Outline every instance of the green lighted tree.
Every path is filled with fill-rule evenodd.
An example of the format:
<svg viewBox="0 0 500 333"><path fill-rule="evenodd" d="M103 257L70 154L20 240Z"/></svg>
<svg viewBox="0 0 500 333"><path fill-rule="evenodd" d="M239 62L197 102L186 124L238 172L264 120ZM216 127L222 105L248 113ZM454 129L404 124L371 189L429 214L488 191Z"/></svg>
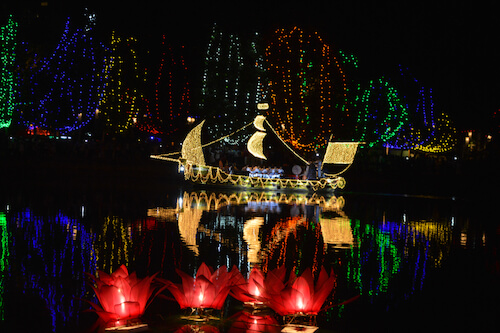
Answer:
<svg viewBox="0 0 500 333"><path fill-rule="evenodd" d="M15 49L16 45L16 37L18 24L13 20L12 16L10 16L5 26L0 27L0 128L7 128L11 125L14 106L14 100L16 85L14 76Z"/></svg>
<svg viewBox="0 0 500 333"><path fill-rule="evenodd" d="M368 87L364 89L358 84L358 95L355 100L354 105L357 110L357 125L355 131L356 139L363 141L370 147L378 145L384 145L394 138L403 125L408 122L408 115L407 108L400 98L396 89L387 80L382 77L377 80L370 80Z"/></svg>

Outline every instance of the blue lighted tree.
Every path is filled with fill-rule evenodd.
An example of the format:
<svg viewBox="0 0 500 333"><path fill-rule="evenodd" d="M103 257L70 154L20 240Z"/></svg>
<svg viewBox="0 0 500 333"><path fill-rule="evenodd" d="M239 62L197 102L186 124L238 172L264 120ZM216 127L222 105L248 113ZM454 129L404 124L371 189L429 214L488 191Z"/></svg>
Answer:
<svg viewBox="0 0 500 333"><path fill-rule="evenodd" d="M21 82L22 86L22 92L20 96L22 102L19 106L22 116L20 122L34 134L38 133L53 134L68 134L86 125L95 117L98 104L102 92L103 68L103 62L98 60L101 47L93 38L93 30L95 19L95 15L86 15L86 21L84 26L80 28L75 28L70 25L70 19L67 20L63 34L59 42L50 56L45 58L38 64L30 68L28 73Z"/></svg>

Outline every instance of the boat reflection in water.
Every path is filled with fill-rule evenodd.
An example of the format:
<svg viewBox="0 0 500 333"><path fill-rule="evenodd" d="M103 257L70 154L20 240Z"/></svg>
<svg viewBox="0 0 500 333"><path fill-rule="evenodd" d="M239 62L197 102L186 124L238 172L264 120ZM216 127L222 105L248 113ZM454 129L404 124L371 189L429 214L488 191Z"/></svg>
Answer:
<svg viewBox="0 0 500 333"><path fill-rule="evenodd" d="M297 277L309 268L316 278L323 267L336 275L335 291L326 300L317 318L317 325L322 329L328 329L355 318L369 310L377 309L378 313L395 309L424 288L429 272L440 270L454 249L468 249L474 246L487 247L489 238L469 224L467 218L436 214L417 209L418 214L406 212L388 198L387 210L380 202L370 202L369 209L359 208L367 205L365 197L327 197L314 194L279 194L275 192L182 192L173 207L146 208L141 216L127 216L118 214L96 215L91 224L82 216L51 212L37 213L25 207L0 211L0 315L5 322L29 325L22 317L28 303L36 317L36 327L48 327L57 332L64 332L91 325L96 319L95 314L81 313L88 308L87 303L79 300L97 301L85 282L85 273L95 274L99 270L111 273L123 264L140 277L153 275L179 283L175 268L194 276L202 261L215 269L225 265L228 269L236 266L246 279L255 266L265 274L278 267L286 267L288 277L292 271ZM268 325L275 330L276 320L282 325L282 317L250 318L248 314L236 314L242 309L242 303L228 296L220 322L203 324L224 330L232 326L235 331L244 331L245 327ZM177 304L158 297L146 311L144 321L153 318L156 325L170 327L168 322L158 322L158 318L181 315ZM177 319L176 330L199 329ZM353 302L342 306L337 305L358 295L362 296ZM42 304L39 309L33 310L38 303ZM90 206L85 212L93 212Z"/></svg>
<svg viewBox="0 0 500 333"><path fill-rule="evenodd" d="M236 265L242 272L248 274L254 266L259 266L263 272L284 264L290 271L302 271L310 266L315 275L321 266L332 267L339 278L340 299L329 299L330 307L358 294L370 297L387 292L392 279L400 276L401 270L411 274L406 276L405 297L422 288L427 269L440 267L442 260L448 255L451 244L451 224L445 221L386 221L384 217L379 221L364 221L349 218L343 210L346 203L344 197L291 194L278 194L274 192L241 192L233 193L185 192L174 209L149 209L149 216L162 220L177 221L180 235L184 245L197 257L200 253L200 247L208 247L203 252L210 252L209 248L215 248L218 253L214 264Z"/></svg>

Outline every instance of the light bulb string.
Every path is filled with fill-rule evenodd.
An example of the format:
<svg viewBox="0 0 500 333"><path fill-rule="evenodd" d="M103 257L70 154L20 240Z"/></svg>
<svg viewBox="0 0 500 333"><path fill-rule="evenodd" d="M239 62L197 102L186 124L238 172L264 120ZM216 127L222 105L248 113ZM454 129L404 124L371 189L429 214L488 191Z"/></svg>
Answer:
<svg viewBox="0 0 500 333"><path fill-rule="evenodd" d="M287 148L298 158L307 165L311 164L310 163L296 152L280 137L276 131L267 120L266 118L265 121L268 126L269 126L272 131L276 136L283 144L283 145ZM231 133L227 135L207 143L202 145L201 148L204 148L221 141L236 134L254 123L253 121L252 121ZM178 151L177 152L155 155L155 157L167 157L175 155L180 155L181 153L182 152Z"/></svg>
<svg viewBox="0 0 500 333"><path fill-rule="evenodd" d="M266 119L265 121L270 128L280 141L297 157L307 165L311 164L307 161L292 149L278 134Z"/></svg>

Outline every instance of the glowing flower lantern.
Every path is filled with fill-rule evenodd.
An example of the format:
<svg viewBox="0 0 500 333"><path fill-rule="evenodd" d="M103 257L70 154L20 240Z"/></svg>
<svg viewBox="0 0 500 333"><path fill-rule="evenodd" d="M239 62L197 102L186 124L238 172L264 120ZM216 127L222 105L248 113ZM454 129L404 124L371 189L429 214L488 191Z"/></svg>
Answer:
<svg viewBox="0 0 500 333"><path fill-rule="evenodd" d="M265 278L261 270L257 268L253 268L250 273L247 281L246 282L240 272L237 277L237 282L231 290L232 296L243 302L252 304L261 303L266 303L272 294L279 293L285 286L283 282L286 274L286 268L283 266L270 271Z"/></svg>
<svg viewBox="0 0 500 333"><path fill-rule="evenodd" d="M204 263L202 263L199 268L194 278L183 272L176 268L176 270L182 280L182 284L176 284L166 280L158 279L164 283L166 287L172 294L182 309L188 308L197 309L209 308L219 310L221 309L226 298L229 293L232 286L234 285L235 269L229 274L226 266L222 266L218 269L215 272Z"/></svg>
<svg viewBox="0 0 500 333"><path fill-rule="evenodd" d="M322 268L315 286L314 279L310 269L308 267L302 275L298 277L292 272L290 278L285 287L282 291L273 295L269 299L269 306L278 314L284 316L293 314L314 315L318 314L323 304L334 288L336 283L336 279L332 269L330 276L322 266Z"/></svg>
<svg viewBox="0 0 500 333"><path fill-rule="evenodd" d="M98 278L90 274L87 274L92 282L92 287L99 301L101 308L99 305L89 302L93 307L97 315L107 324L112 323L116 326L121 326L127 324L127 321L141 317L152 300L155 288L151 285L156 275L146 277L142 279L138 279L134 271L131 275L123 264L110 275L102 271L98 271ZM156 296L163 288L160 288L155 295Z"/></svg>

